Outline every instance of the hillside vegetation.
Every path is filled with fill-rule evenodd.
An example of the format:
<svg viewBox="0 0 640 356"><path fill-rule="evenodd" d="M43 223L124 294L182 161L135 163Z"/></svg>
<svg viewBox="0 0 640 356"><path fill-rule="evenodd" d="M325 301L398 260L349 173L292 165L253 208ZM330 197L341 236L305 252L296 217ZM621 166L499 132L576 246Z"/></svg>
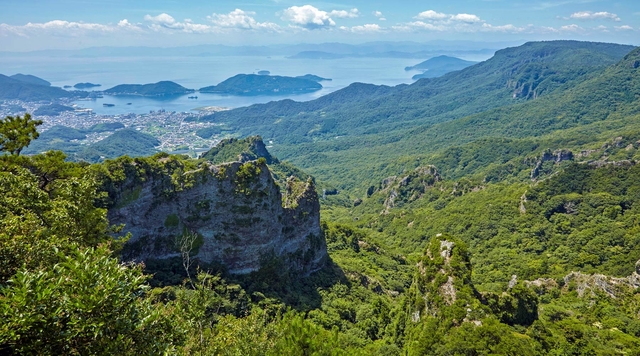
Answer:
<svg viewBox="0 0 640 356"><path fill-rule="evenodd" d="M94 164L68 162L60 151L24 156L41 141L70 143L87 132L55 127L39 135L30 116L0 120L0 318L0 353L91 354L370 355L635 355L640 346L640 49L610 44L558 41L533 43L498 51L492 59L443 76L393 88L358 83L310 102L279 101L214 114L204 118L247 138L226 139L197 159L159 153L143 158L123 157ZM312 245L325 242L329 258L321 269L307 277L290 269L273 254L262 256L259 270L245 275L231 274L222 264L192 261L204 238L233 240L233 236L201 236L185 230L175 238L175 246L138 246L140 250L168 248L174 254L140 264L124 263L127 237L107 220L107 209L147 205L161 212L158 235L180 229L180 215L204 225L208 214L250 214L267 204L269 193L303 195L321 207L320 235L309 240ZM94 156L129 148L132 155L144 155L131 142L151 151L157 141L127 128L96 144ZM207 182L228 187L231 204L194 199L180 204L179 195ZM311 212L299 211L290 219L303 225ZM286 198L276 208L301 207ZM255 178L264 177L276 188L268 190ZM180 214L162 209L172 204L180 205ZM245 231L252 221L234 219ZM259 229L255 237L269 236L269 229ZM26 118L26 130L14 130ZM299 253L297 261L310 260ZM148 200L150 193L161 200Z"/></svg>
<svg viewBox="0 0 640 356"><path fill-rule="evenodd" d="M129 95L148 96L150 97L180 95L194 92L194 89L188 89L174 82L168 81L160 81L160 82L149 84L122 84L106 90L104 92L105 94L116 95Z"/></svg>
<svg viewBox="0 0 640 356"><path fill-rule="evenodd" d="M214 86L203 87L199 91L203 93L214 93L228 95L253 96L254 95L281 95L312 92L322 89L322 85L317 82L324 78L316 77L292 77L249 74L239 74L230 78Z"/></svg>

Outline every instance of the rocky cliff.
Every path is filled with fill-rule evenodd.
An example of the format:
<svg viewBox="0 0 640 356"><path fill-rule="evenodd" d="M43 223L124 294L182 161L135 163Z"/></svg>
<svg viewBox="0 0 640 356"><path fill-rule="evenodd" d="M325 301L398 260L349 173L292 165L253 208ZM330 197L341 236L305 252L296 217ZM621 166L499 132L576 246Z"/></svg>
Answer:
<svg viewBox="0 0 640 356"><path fill-rule="evenodd" d="M143 159L120 159L112 164L110 178L106 184L111 200L108 216L112 224L124 224L124 233L131 233L131 238L125 247L124 258L132 260L161 259L181 256L180 246L187 246L193 259L206 263L222 264L231 274L246 274L260 269L261 265L274 259L281 259L288 268L299 274L308 274L321 268L327 257L326 243L320 229L318 197L312 180L300 181L292 177L287 181L282 193L263 158L246 162L235 162L215 165L207 161L196 163L163 154Z"/></svg>

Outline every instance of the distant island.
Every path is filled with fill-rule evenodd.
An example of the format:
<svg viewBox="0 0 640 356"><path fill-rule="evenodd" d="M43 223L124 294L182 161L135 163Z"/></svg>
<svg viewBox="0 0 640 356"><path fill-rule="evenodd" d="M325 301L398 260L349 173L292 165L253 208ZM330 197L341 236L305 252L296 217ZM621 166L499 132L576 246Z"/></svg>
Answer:
<svg viewBox="0 0 640 356"><path fill-rule="evenodd" d="M74 88L79 89L88 89L101 86L101 84L95 84L87 82L88 83L78 83L73 86Z"/></svg>
<svg viewBox="0 0 640 356"><path fill-rule="evenodd" d="M210 86L199 89L201 93L212 93L230 95L246 96L265 95L283 95L307 93L317 91L324 87L316 81L307 79L281 76L273 76L250 74L239 74L224 81L215 86Z"/></svg>
<svg viewBox="0 0 640 356"><path fill-rule="evenodd" d="M302 76L297 76L294 78L304 79L313 81L317 82L324 81L331 81L333 80L329 78L325 78L315 75L311 74L307 74Z"/></svg>
<svg viewBox="0 0 640 356"><path fill-rule="evenodd" d="M345 57L345 55L333 53L318 51L304 51L286 58L293 59L340 59Z"/></svg>
<svg viewBox="0 0 640 356"><path fill-rule="evenodd" d="M406 67L405 71L417 70L424 72L413 76L412 79L416 80L424 78L433 78L438 77L453 71L461 70L477 63L460 59L459 58L442 55L443 56L434 57L418 64L413 66Z"/></svg>
<svg viewBox="0 0 640 356"><path fill-rule="evenodd" d="M156 83L140 85L141 84L123 84L104 91L105 94L114 95L128 95L152 97L170 96L187 94L195 92L195 90L186 88L174 82L168 81L161 81Z"/></svg>

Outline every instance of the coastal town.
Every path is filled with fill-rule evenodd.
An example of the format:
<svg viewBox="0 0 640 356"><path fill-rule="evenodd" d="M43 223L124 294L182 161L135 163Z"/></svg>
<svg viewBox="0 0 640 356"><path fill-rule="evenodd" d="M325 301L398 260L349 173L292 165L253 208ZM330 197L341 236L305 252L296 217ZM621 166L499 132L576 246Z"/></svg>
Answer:
<svg viewBox="0 0 640 356"><path fill-rule="evenodd" d="M75 110L64 111L54 115L34 115L39 108L51 104L47 102L26 102L18 100L8 100L0 103L0 117L30 113L36 118L44 122L37 130L42 133L56 126L63 126L76 129L87 129L99 124L106 124L121 123L124 127L152 135L159 140L160 144L157 149L164 152L195 155L212 147L225 137L224 133L206 138L201 137L196 134L198 130L214 126L218 126L222 124L209 122L201 122L197 119L217 111L227 110L226 108L216 107L201 107L188 112L167 111L162 109L152 110L147 113L141 114L130 113L117 115L103 115L94 113L93 110L80 107L70 102L61 101L60 104L69 106ZM88 133L86 139L77 141L80 145L88 145L102 140L111 135L114 131Z"/></svg>

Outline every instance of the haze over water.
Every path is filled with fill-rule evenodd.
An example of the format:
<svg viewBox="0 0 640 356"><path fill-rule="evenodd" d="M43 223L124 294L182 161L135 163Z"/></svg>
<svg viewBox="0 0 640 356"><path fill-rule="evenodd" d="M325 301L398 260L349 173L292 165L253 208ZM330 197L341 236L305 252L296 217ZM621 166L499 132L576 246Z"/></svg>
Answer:
<svg viewBox="0 0 640 356"><path fill-rule="evenodd" d="M17 57L0 59L0 64L4 73L11 74L19 73L35 75L49 81L55 86L73 85L80 82L89 82L103 85L95 90L105 90L119 84L146 84L166 80L173 81L187 88L194 89L217 84L226 79L240 73L255 73L261 70L268 70L273 75L295 76L310 74L333 79L321 82L324 88L317 92L299 95L267 96L251 96L245 97L198 93L162 99L138 97L134 96L122 97L107 96L93 101L76 101L79 106L92 109L99 114L112 114L141 113L162 109L169 111L189 111L197 107L208 106L217 106L233 108L289 98L298 101L312 100L345 87L354 82L359 82L391 86L414 81L410 78L417 72L406 72L404 68L422 61L417 59L377 58L346 58L330 60L312 60L288 59L282 56L264 57L241 56L225 57L117 57L95 58L51 58ZM115 104L115 107L104 107L103 103ZM194 95L199 96L197 100L187 98Z"/></svg>

